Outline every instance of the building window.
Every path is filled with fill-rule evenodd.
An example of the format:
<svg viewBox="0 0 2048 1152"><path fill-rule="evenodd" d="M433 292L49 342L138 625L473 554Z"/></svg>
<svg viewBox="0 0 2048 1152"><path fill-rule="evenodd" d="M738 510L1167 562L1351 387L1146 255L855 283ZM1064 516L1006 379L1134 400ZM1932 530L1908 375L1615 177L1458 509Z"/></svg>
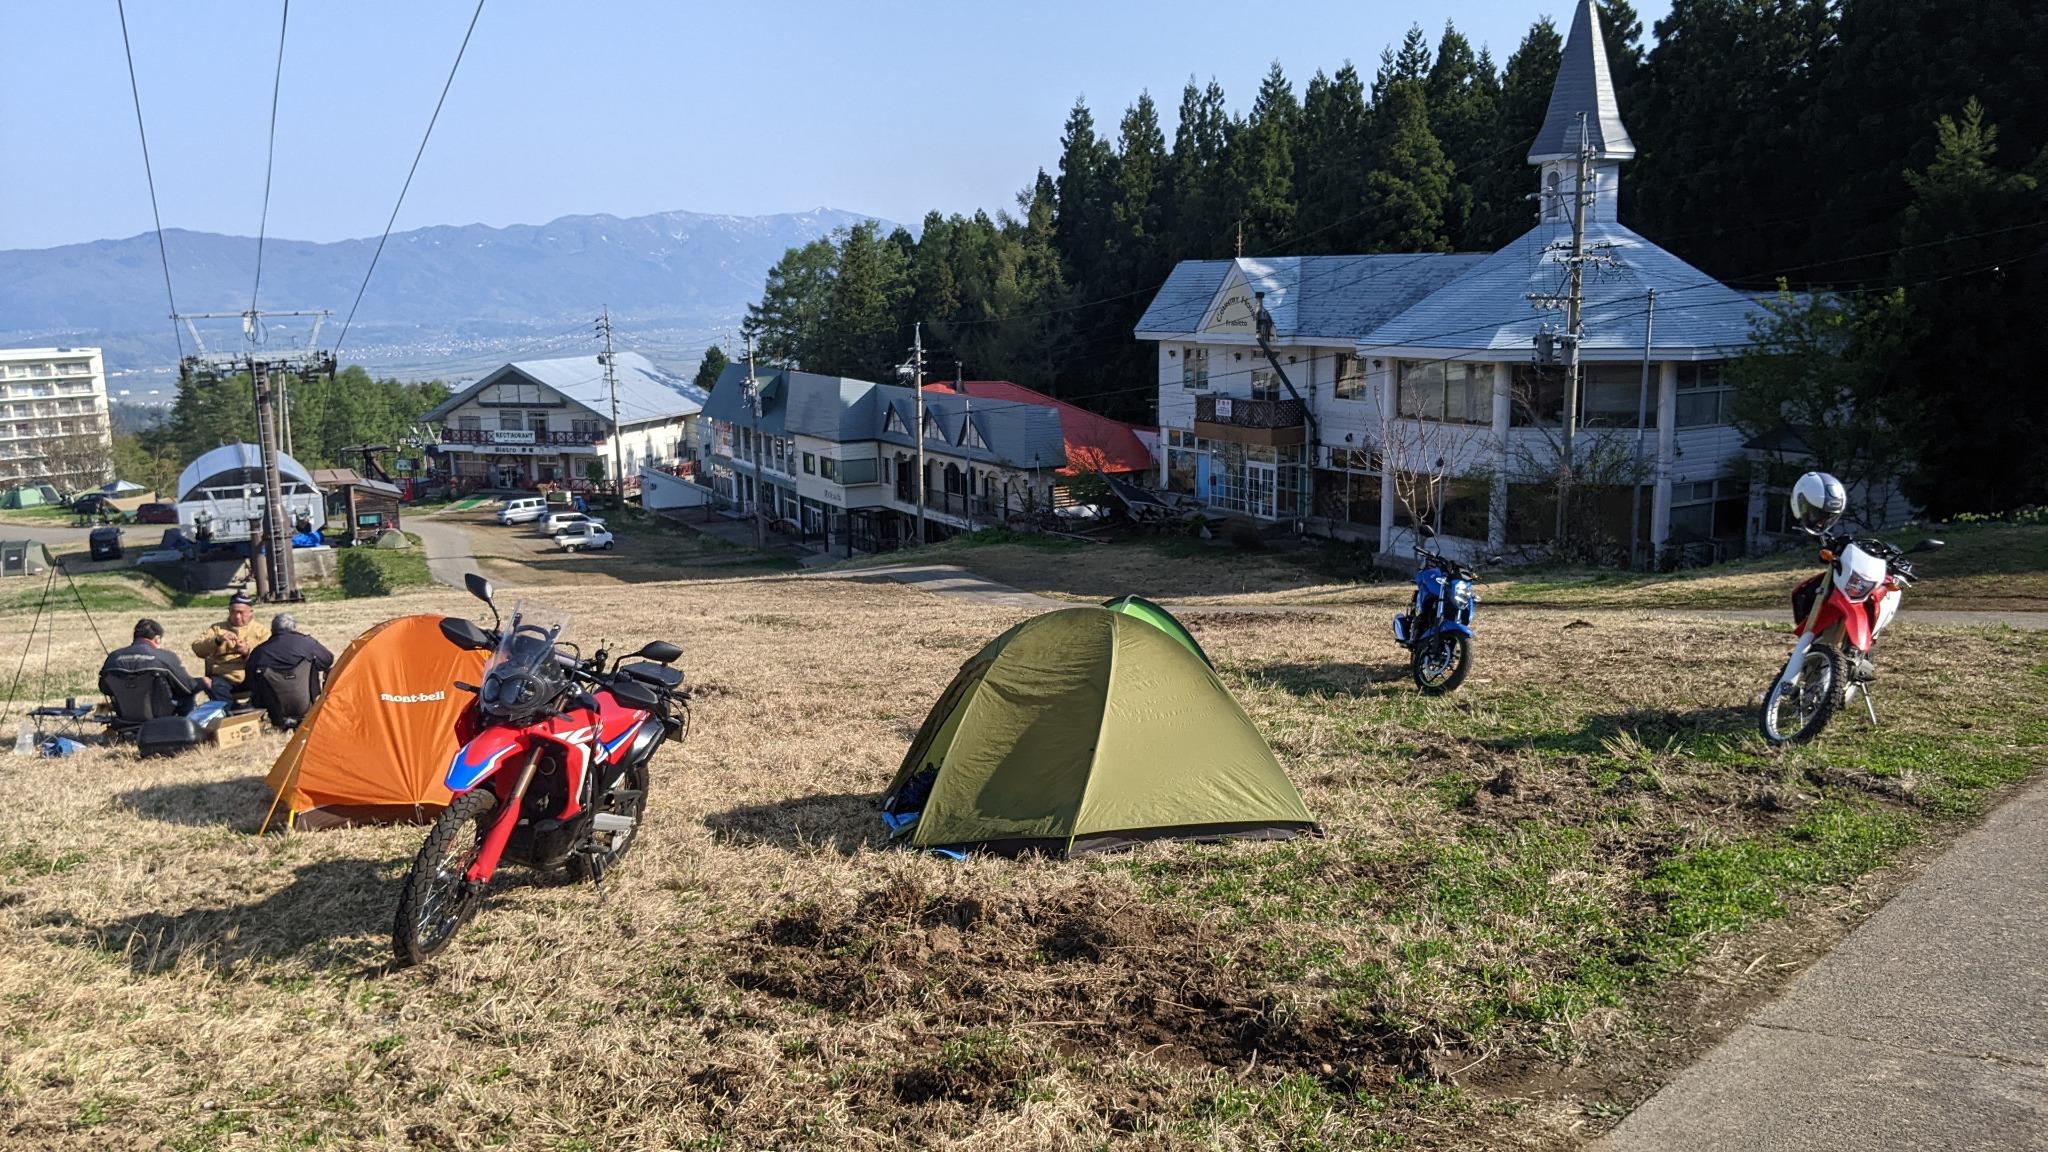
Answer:
<svg viewBox="0 0 2048 1152"><path fill-rule="evenodd" d="M1544 216L1545 221L1560 221L1565 219L1561 175L1559 171L1552 169L1545 178Z"/></svg>
<svg viewBox="0 0 2048 1152"><path fill-rule="evenodd" d="M1654 427L1656 422L1657 384L1652 378L1645 396L1642 364L1638 362L1615 364L1581 364L1581 423L1588 427L1636 428L1639 402L1647 401L1644 419L1645 427Z"/></svg>
<svg viewBox="0 0 2048 1152"><path fill-rule="evenodd" d="M830 481L836 481L838 477L837 461L830 457L823 457L818 460L818 470L823 479ZM809 471L808 463L810 459L810 454L806 454L807 466L805 470Z"/></svg>
<svg viewBox="0 0 2048 1152"><path fill-rule="evenodd" d="M1251 383L1251 398L1255 400L1276 400L1280 399L1281 389L1278 374L1273 368L1253 368L1250 373Z"/></svg>
<svg viewBox="0 0 2048 1152"><path fill-rule="evenodd" d="M1728 424L1728 409L1732 396L1732 388L1727 384L1722 362L1682 363L1678 368L1675 417L1677 427L1695 427Z"/></svg>
<svg viewBox="0 0 2048 1152"><path fill-rule="evenodd" d="M544 411L530 411L526 413L527 423L527 428L537 433L544 433L548 427L548 414Z"/></svg>
<svg viewBox="0 0 2048 1152"><path fill-rule="evenodd" d="M571 423L572 430L576 435L592 440L601 439L602 431L600 420L592 419L573 419Z"/></svg>
<svg viewBox="0 0 2048 1152"><path fill-rule="evenodd" d="M1673 484L1669 541L1678 544L1714 540L1742 539L1746 534L1746 522L1749 496L1747 482L1738 478L1728 477L1710 481Z"/></svg>
<svg viewBox="0 0 2048 1152"><path fill-rule="evenodd" d="M900 416L892 407L885 418L884 433L908 436L908 433Z"/></svg>
<svg viewBox="0 0 2048 1152"><path fill-rule="evenodd" d="M812 453L805 451L802 455L802 462L803 472L808 475L817 473L817 457ZM829 470L825 475L829 478ZM829 457L826 464L830 465Z"/></svg>
<svg viewBox="0 0 2048 1152"><path fill-rule="evenodd" d="M1400 417L1451 423L1490 424L1492 419L1492 365L1436 361L1402 361L1398 363L1397 410Z"/></svg>
<svg viewBox="0 0 2048 1152"><path fill-rule="evenodd" d="M965 420L961 444L970 448L987 448L985 443L971 416Z"/></svg>
<svg viewBox="0 0 2048 1152"><path fill-rule="evenodd" d="M884 482L886 478L882 475L881 467L886 461L879 462L872 458L837 460L830 458L821 458L821 466L829 470L824 474L844 485L864 485Z"/></svg>
<svg viewBox="0 0 2048 1152"><path fill-rule="evenodd" d="M456 416L456 428L461 431L476 432L481 430L481 421L480 416L473 414L465 414Z"/></svg>
<svg viewBox="0 0 2048 1152"><path fill-rule="evenodd" d="M1340 353L1335 357L1334 396L1339 399L1363 399L1366 394L1366 381L1362 362L1355 356Z"/></svg>
<svg viewBox="0 0 2048 1152"><path fill-rule="evenodd" d="M1192 390L1206 390L1209 385L1209 351L1206 347L1184 346L1182 350L1182 383L1184 388Z"/></svg>

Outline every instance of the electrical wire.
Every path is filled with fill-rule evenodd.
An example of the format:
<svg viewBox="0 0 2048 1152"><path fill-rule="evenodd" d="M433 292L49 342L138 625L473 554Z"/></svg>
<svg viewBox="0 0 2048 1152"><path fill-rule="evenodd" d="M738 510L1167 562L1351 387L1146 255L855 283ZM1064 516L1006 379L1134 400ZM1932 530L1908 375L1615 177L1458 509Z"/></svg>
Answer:
<svg viewBox="0 0 2048 1152"><path fill-rule="evenodd" d="M334 346L334 352L338 356L385 245L398 215L456 75L484 6L485 0L478 1L456 55L397 199L344 324Z"/></svg>
<svg viewBox="0 0 2048 1152"><path fill-rule="evenodd" d="M125 0L116 0L135 110L154 222L175 340L181 362L185 355L182 343L182 335L176 318L177 312L166 248L140 100L127 24L125 18Z"/></svg>
<svg viewBox="0 0 2048 1152"><path fill-rule="evenodd" d="M282 71L289 14L289 0L283 1L269 125L264 192L257 242L254 280L250 308L251 314L256 313L261 281L264 246L267 230L267 216L270 199L274 167L275 137ZM252 330L251 339L255 338Z"/></svg>

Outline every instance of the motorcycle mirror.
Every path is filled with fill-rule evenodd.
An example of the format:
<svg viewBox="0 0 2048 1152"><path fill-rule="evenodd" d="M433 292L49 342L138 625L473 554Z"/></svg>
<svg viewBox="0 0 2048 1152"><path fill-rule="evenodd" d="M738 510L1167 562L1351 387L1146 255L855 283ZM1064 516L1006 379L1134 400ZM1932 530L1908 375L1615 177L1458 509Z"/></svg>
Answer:
<svg viewBox="0 0 2048 1152"><path fill-rule="evenodd" d="M664 665L672 663L681 657L682 652L678 645L664 641L651 641L634 654L635 657L648 659Z"/></svg>
<svg viewBox="0 0 2048 1152"><path fill-rule="evenodd" d="M493 603L493 589L489 580L474 572L465 573L464 580L466 589L475 597L487 603Z"/></svg>
<svg viewBox="0 0 2048 1152"><path fill-rule="evenodd" d="M483 650L491 647L490 637L475 623L465 618L455 617L446 617L441 620L439 627L443 635L452 643L466 650Z"/></svg>
<svg viewBox="0 0 2048 1152"><path fill-rule="evenodd" d="M1913 553L1919 553L1937 551L1945 547L1945 540L1931 538L1923 540L1908 550Z"/></svg>
<svg viewBox="0 0 2048 1152"><path fill-rule="evenodd" d="M1504 557L1497 555L1491 555L1486 558L1485 563L1489 566L1500 566L1505 564Z"/></svg>

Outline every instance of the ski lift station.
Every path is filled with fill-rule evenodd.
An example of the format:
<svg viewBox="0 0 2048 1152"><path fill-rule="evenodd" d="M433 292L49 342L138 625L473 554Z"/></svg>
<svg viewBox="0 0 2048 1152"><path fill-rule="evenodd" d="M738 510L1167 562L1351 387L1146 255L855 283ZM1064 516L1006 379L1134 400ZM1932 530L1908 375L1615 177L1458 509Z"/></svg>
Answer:
<svg viewBox="0 0 2048 1152"><path fill-rule="evenodd" d="M265 482L261 451L255 444L239 443L220 446L201 455L181 472L177 486L178 523L185 538L203 546L248 543L262 538ZM325 519L323 496L308 471L288 454L278 452L279 480L290 526L306 523L319 527Z"/></svg>

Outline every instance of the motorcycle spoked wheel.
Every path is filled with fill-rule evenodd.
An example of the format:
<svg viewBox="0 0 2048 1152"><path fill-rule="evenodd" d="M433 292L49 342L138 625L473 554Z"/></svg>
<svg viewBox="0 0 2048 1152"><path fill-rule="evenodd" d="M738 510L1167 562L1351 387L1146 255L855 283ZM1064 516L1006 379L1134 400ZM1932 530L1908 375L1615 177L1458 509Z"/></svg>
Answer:
<svg viewBox="0 0 2048 1152"><path fill-rule="evenodd" d="M1759 723L1761 735L1769 744L1802 743L1818 735L1845 700L1848 681L1846 664L1839 650L1829 644L1815 643L1807 650L1795 681L1780 676L1768 692L1760 712Z"/></svg>
<svg viewBox="0 0 2048 1152"><path fill-rule="evenodd" d="M471 884L466 875L481 849L488 827L485 817L496 805L496 795L480 787L457 797L437 819L419 851L402 889L394 925L394 955L399 964L421 964L446 948L460 929L482 904L484 886Z"/></svg>
<svg viewBox="0 0 2048 1152"><path fill-rule="evenodd" d="M1461 685L1469 672L1472 658L1470 638L1460 633L1444 632L1418 643L1411 653L1411 673L1418 688L1426 695L1441 695L1453 691Z"/></svg>
<svg viewBox="0 0 2048 1152"><path fill-rule="evenodd" d="M618 782L627 789L640 792L639 798L619 803L613 802L608 794L597 810L634 818L635 828L622 832L594 833L599 839L596 853L577 852L566 862L570 875L579 882L592 880L618 863L638 840L639 822L644 818L649 780L646 760L626 770Z"/></svg>

